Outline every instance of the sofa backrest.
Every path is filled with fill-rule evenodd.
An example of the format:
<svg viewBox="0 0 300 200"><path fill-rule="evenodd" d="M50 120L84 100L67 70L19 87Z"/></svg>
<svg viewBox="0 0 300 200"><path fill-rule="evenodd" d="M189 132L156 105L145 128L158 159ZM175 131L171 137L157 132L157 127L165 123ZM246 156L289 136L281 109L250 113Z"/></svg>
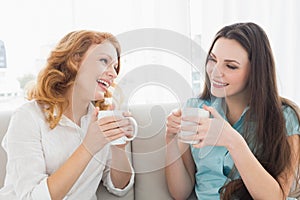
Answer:
<svg viewBox="0 0 300 200"><path fill-rule="evenodd" d="M165 200L172 199L167 188L164 170L165 164L165 138L164 140L165 132L165 126L166 118L172 110L179 106L175 103L173 104L156 104L138 105L130 106L129 109L134 117L137 121L139 126L139 132L137 138L132 141L132 152L133 164L136 174L134 193L135 193L135 199L151 200L154 199L163 199Z"/></svg>

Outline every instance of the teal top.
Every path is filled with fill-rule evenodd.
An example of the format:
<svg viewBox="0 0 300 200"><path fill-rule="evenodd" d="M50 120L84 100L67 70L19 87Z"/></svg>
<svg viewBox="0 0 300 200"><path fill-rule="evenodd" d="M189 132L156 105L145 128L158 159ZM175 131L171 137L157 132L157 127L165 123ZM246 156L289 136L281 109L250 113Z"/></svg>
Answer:
<svg viewBox="0 0 300 200"><path fill-rule="evenodd" d="M228 151L225 147L215 146L208 146L201 148L194 148L191 144L191 150L194 161L195 161L196 169L195 180L196 178L195 192L198 199L220 199L219 191L226 181L231 170L234 164L232 159ZM226 121L226 107L223 98L216 98L210 101L205 101L198 98L191 98L186 102L186 107L198 107L202 108L203 105L211 106L215 108ZM287 106L283 106L283 111L286 122L287 134L289 135L300 134L299 122L295 113L291 107ZM233 126L233 128L243 135L243 125L245 114L248 109L248 106L244 111L239 119ZM240 174L236 173L233 178L234 179L238 178Z"/></svg>

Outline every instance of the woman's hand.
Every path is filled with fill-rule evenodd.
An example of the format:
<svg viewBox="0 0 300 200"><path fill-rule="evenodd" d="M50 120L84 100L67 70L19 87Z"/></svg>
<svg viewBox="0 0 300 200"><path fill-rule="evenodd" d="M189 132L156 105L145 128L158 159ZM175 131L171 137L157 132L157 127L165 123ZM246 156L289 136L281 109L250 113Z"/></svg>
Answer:
<svg viewBox="0 0 300 200"><path fill-rule="evenodd" d="M167 118L166 125L166 140L167 144L180 132L181 118L181 111L180 109L176 109L171 112Z"/></svg>
<svg viewBox="0 0 300 200"><path fill-rule="evenodd" d="M123 126L122 128L126 137L129 138L133 137L134 126L135 125L131 124L131 121L127 119L124 120L128 120L128 124L127 126ZM118 145L114 145L119 148L125 149L125 146L131 141L126 141L126 143L124 144ZM124 112L123 111L123 116L126 117L132 117L132 114L128 111Z"/></svg>
<svg viewBox="0 0 300 200"><path fill-rule="evenodd" d="M213 107L204 106L203 108L208 111L212 114L213 118L186 117L182 119L184 120L189 121L196 123L193 125L181 127L181 130L195 132L195 134L190 136L192 140L199 140L199 143L193 145L194 147L199 148L206 146L223 146L227 148L228 148L236 136L239 136L239 133L225 120L223 118Z"/></svg>
<svg viewBox="0 0 300 200"><path fill-rule="evenodd" d="M93 155L103 148L106 144L123 136L128 136L132 135L132 131L133 129L128 119L125 118L120 116L108 116L98 119L97 120L98 111L99 113L99 108L95 108L95 109L91 117L91 121L88 128L87 133L83 141L83 144L92 156ZM123 145L117 145L124 148L125 144Z"/></svg>

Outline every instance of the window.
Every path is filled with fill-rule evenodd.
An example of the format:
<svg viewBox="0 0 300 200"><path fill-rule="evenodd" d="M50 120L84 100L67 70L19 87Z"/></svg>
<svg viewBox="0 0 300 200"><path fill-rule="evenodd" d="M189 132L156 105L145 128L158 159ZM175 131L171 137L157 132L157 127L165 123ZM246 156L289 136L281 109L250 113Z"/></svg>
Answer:
<svg viewBox="0 0 300 200"><path fill-rule="evenodd" d="M6 68L6 56L5 47L3 41L0 40L0 68Z"/></svg>
<svg viewBox="0 0 300 200"><path fill-rule="evenodd" d="M166 102L178 101L177 96L171 88L174 83L178 81L171 78L171 82L163 82L171 77L166 74L157 79L157 74L161 76L159 65L174 76L184 80L186 87L191 88L191 79L190 48L188 43L178 44L176 40L178 37L188 42L190 34L189 1L159 0L150 1L146 0L103 1L93 0L86 1L74 0L61 1L57 0L47 0L43 1L31 0L24 2L16 0L12 0L2 3L0 17L1 21L0 32L0 39L4 41L6 48L7 66L3 72L6 78L5 89L14 90L20 88L18 95L12 94L13 97L5 98L0 96L0 109L12 108L19 105L24 97L24 88L27 82L35 78L40 70L44 65L50 51L60 38L72 30L89 29L111 32L120 39L123 52L121 60L123 65L118 80L124 93L126 86L132 89L131 93L131 102L138 104L161 101ZM143 81L147 80L147 84L142 88L136 83L136 77L131 77L137 72ZM137 69L144 69L147 65L151 73L141 73ZM165 47L159 46L158 40L163 41L168 40ZM168 32L172 34L171 38L164 33ZM181 48L187 52L180 52ZM132 43L137 45L131 48ZM140 34L143 30L145 34ZM169 8L172 3L172 9ZM168 15L165 14L168 9ZM8 87L9 84L13 89Z"/></svg>
<svg viewBox="0 0 300 200"><path fill-rule="evenodd" d="M49 52L59 39L72 30L89 29L112 32L120 40L123 52L121 57L122 69L117 81L119 88L116 98L129 95L124 99L136 104L142 104L152 102L169 102L176 101L182 104L188 96L195 96L201 92L204 78L204 62L206 53L215 33L224 25L239 21L253 21L261 25L270 37L277 65L280 93L300 104L300 94L297 90L297 76L300 72L297 66L297 50L299 44L300 27L297 20L300 16L296 8L300 7L300 3L296 0L284 1L274 1L268 0L261 2L259 0L247 1L231 0L227 1L211 0L151 0L122 0L101 1L95 0L84 1L76 0L47 0L43 1L33 0L26 1L10 0L1 4L0 20L0 110L19 106L24 100L24 90L26 83L36 78L38 72L44 65ZM129 94L124 92L127 88L131 89ZM183 95L182 91L187 91ZM184 83L180 85L180 81Z"/></svg>
<svg viewBox="0 0 300 200"><path fill-rule="evenodd" d="M280 95L288 98L300 105L300 94L298 91L298 75L300 72L298 65L298 48L300 44L299 36L300 32L300 27L299 23L300 13L297 11L300 6L300 2L296 0L280 1L266 0L262 1L258 0L248 0L244 1L236 0L221 1L217 0L190 0L191 32L191 37L199 36L198 40L202 47L207 51L217 31L222 27L226 25L238 22L254 22L260 25L266 32L270 40L276 64L278 84Z"/></svg>

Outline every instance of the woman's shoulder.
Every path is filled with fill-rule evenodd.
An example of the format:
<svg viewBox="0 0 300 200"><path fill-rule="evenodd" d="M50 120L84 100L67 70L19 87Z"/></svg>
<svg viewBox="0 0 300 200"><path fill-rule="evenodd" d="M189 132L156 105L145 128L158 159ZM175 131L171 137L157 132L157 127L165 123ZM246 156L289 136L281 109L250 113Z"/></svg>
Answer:
<svg viewBox="0 0 300 200"><path fill-rule="evenodd" d="M300 134L300 125L299 112L296 107L295 107L291 105L286 104L282 106L283 114L285 119L286 125L287 134L290 135L296 134Z"/></svg>
<svg viewBox="0 0 300 200"><path fill-rule="evenodd" d="M286 114L290 114L298 116L299 119L300 116L300 110L298 105L294 102L288 99L281 97L282 107L283 112Z"/></svg>
<svg viewBox="0 0 300 200"><path fill-rule="evenodd" d="M294 118L298 118L299 114L300 114L298 108L293 105L284 104L283 106L282 104L282 110L285 117L286 118L290 118L290 117Z"/></svg>
<svg viewBox="0 0 300 200"><path fill-rule="evenodd" d="M25 115L31 114L36 115L42 115L42 109L40 104L35 100L31 100L29 101L28 101L21 105L17 108L15 109L14 114L19 114L23 113Z"/></svg>

